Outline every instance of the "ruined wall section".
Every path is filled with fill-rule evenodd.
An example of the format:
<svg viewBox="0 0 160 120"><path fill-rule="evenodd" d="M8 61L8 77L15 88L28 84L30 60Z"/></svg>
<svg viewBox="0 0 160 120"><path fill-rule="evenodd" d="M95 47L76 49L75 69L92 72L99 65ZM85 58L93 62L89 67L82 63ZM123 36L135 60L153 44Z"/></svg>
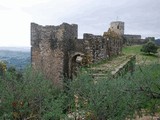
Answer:
<svg viewBox="0 0 160 120"><path fill-rule="evenodd" d="M122 51L123 41L122 39L110 39L108 42L108 44L109 48L108 46L109 57L114 56L121 54Z"/></svg>
<svg viewBox="0 0 160 120"><path fill-rule="evenodd" d="M75 51L80 52L86 53L85 52L85 43L84 39L77 39L76 42L75 47Z"/></svg>
<svg viewBox="0 0 160 120"><path fill-rule="evenodd" d="M108 32L104 32L103 36L107 44L106 47L106 49L108 57L115 56L121 54L122 50L123 43L123 39L122 36L113 31L109 29Z"/></svg>
<svg viewBox="0 0 160 120"><path fill-rule="evenodd" d="M148 41L147 40L143 39L141 39L141 35L134 35L128 34L124 34L124 37L123 35L125 42L125 44L128 45L139 45L144 44Z"/></svg>
<svg viewBox="0 0 160 120"><path fill-rule="evenodd" d="M74 50L74 45L68 44L73 41L74 41L77 36L77 25L70 25L66 23L61 24L63 25L57 26L43 26L33 23L31 23L31 38L32 54L32 65L36 70L40 71L49 79L53 81L53 83L60 85L62 84L63 76L69 74L67 73L68 67L68 52L70 52L73 48Z"/></svg>
<svg viewBox="0 0 160 120"><path fill-rule="evenodd" d="M127 39L141 39L141 35L136 35L124 34L124 37Z"/></svg>
<svg viewBox="0 0 160 120"><path fill-rule="evenodd" d="M96 62L104 59L107 58L106 45L105 41L103 37L104 36L89 34L85 33L83 37L85 44L85 51L89 53L90 53L90 54L92 58L92 62Z"/></svg>
<svg viewBox="0 0 160 120"><path fill-rule="evenodd" d="M85 52L83 53L87 54L93 59L90 61L94 62L97 62L101 60L106 59L110 57L115 55L119 55L122 52L123 40L121 36L112 31L107 31L109 32L105 32L103 36L99 35L96 35L85 33L83 37L83 50L85 50L81 52Z"/></svg>

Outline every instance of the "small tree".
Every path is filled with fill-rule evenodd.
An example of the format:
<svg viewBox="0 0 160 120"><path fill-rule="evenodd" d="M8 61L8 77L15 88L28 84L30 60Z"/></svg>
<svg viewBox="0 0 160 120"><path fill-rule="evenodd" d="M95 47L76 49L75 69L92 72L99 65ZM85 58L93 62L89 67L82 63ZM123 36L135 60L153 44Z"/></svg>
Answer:
<svg viewBox="0 0 160 120"><path fill-rule="evenodd" d="M150 41L148 42L142 46L141 51L149 54L152 53L157 53L157 51L158 47L156 46L154 42Z"/></svg>
<svg viewBox="0 0 160 120"><path fill-rule="evenodd" d="M4 75L6 71L7 66L6 65L4 62L0 61L0 76L4 76Z"/></svg>

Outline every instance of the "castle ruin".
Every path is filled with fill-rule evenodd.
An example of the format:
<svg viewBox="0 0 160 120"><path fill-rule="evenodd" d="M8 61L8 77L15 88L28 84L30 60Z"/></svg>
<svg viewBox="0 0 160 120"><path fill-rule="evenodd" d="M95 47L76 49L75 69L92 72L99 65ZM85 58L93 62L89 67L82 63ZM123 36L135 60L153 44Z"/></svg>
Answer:
<svg viewBox="0 0 160 120"><path fill-rule="evenodd" d="M101 60L106 59L110 57L115 55L119 55L122 51L123 42L124 28L124 22L118 21L114 22L112 22L108 31L103 33L103 35L95 35L86 33L83 35L83 39L78 39L78 25L74 24L70 24L64 23L58 26L42 26L35 23L31 23L31 58L33 68L37 70L42 72L46 77L48 79L52 80L54 84L61 85L63 85L64 79L64 78L68 78L72 79L76 72L75 72L78 66L84 65L97 62Z"/></svg>
<svg viewBox="0 0 160 120"><path fill-rule="evenodd" d="M124 22L118 21L113 21L115 22L111 22L110 27L110 29L118 34L123 36L123 38L124 42L122 42L126 45L136 45L143 44L147 42L146 39L142 39L141 36L141 35L128 34L124 34L124 30L125 26L124 28Z"/></svg>

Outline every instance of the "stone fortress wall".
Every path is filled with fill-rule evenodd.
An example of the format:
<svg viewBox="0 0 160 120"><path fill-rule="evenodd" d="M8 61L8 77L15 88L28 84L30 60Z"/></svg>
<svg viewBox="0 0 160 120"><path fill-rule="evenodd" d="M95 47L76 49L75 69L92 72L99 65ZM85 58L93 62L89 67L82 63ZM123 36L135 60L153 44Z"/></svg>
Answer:
<svg viewBox="0 0 160 120"><path fill-rule="evenodd" d="M33 68L37 70L42 72L46 77L48 79L52 80L54 84L61 85L59 86L63 85L64 79L65 78L71 78L71 80L76 73L76 71L77 67L88 64L100 61L101 60L106 59L112 56L120 54L122 50L123 42L122 36L124 29L119 30L115 31L113 29L109 29L108 32L104 32L103 36L101 35L96 35L85 33L83 37L83 39L78 39L78 25L74 24L70 24L64 23L58 26L42 26L35 23L31 23L31 48L32 64ZM121 28L122 27L123 29L123 25L119 27Z"/></svg>
<svg viewBox="0 0 160 120"><path fill-rule="evenodd" d="M124 38L127 45L139 45L143 44L147 42L146 39L142 39L141 36L142 35L134 35L128 34L124 34Z"/></svg>
<svg viewBox="0 0 160 120"><path fill-rule="evenodd" d="M52 80L54 84L61 85L59 86L63 85L64 79L65 78L69 79L68 78L72 79L76 74L77 69L81 66L86 65L97 62L102 60L107 59L113 56L118 55L122 52L122 46L125 44L133 45L134 44L142 44L146 42L145 40L141 39L141 35L134 35L124 34L124 22L120 21L113 21L115 22L111 22L110 27L107 32L104 32L103 35L95 35L88 33L84 33L83 38L84 39L78 39L78 25L74 24L72 24L64 23L58 26L42 26L35 23L31 23L31 56L32 60L31 60L33 68L43 73L46 77L48 79Z"/></svg>

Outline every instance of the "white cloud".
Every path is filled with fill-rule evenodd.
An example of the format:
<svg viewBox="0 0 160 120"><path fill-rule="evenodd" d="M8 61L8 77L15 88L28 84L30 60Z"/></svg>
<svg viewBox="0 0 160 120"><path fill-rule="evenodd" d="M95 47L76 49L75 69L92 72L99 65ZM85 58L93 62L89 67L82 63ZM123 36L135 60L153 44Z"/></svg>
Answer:
<svg viewBox="0 0 160 120"><path fill-rule="evenodd" d="M20 10L12 10L14 9L10 10L0 11L1 18L0 21L0 46L29 46L30 42L29 40L30 38L30 28L31 16Z"/></svg>
<svg viewBox="0 0 160 120"><path fill-rule="evenodd" d="M0 0L0 5L5 7L12 8L16 8L27 7L42 3L45 3L51 0Z"/></svg>

